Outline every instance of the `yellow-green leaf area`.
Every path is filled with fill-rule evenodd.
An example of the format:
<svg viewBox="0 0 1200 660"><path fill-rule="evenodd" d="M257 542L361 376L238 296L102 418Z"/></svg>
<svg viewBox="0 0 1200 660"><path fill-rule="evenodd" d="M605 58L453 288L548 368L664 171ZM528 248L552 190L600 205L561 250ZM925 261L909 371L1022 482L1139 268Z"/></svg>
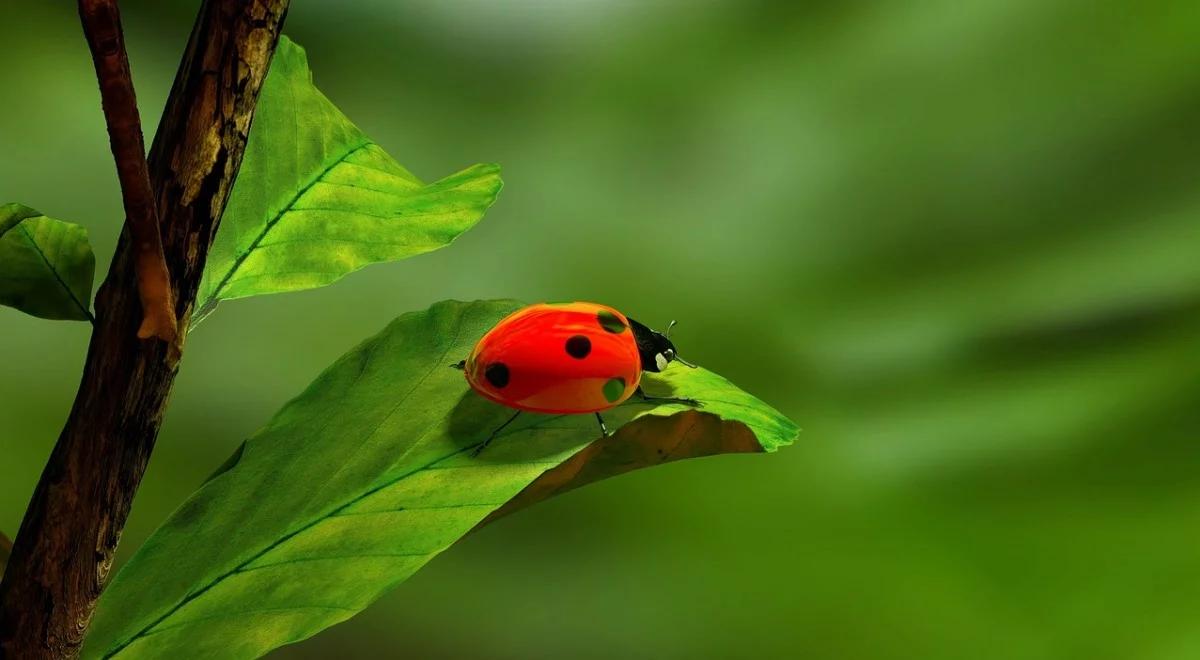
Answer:
<svg viewBox="0 0 1200 660"><path fill-rule="evenodd" d="M369 264L398 260L444 247L480 220L503 186L498 165L478 164L430 184L423 183L362 132L314 85L304 49L283 37L276 52L258 104L241 168L210 253L198 294L195 323L211 313L220 301L325 286Z"/></svg>

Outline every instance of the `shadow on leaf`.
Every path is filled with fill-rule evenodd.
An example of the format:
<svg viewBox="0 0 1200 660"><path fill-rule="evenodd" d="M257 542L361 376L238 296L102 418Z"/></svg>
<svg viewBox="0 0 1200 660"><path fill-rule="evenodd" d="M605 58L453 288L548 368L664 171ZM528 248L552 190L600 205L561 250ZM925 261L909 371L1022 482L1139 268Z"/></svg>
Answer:
<svg viewBox="0 0 1200 660"><path fill-rule="evenodd" d="M679 460L728 453L758 453L764 451L752 431L742 423L723 420L715 415L690 409L667 417L647 415L624 425L611 436L598 439L555 467L546 471L517 495L484 519L475 529L504 516L551 497L594 482L634 470Z"/></svg>

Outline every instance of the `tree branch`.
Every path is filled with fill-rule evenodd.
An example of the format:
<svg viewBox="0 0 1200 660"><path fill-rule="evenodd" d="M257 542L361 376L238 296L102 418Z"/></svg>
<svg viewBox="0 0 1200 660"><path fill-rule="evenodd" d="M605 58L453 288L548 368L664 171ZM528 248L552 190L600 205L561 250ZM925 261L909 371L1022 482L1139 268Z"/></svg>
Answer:
<svg viewBox="0 0 1200 660"><path fill-rule="evenodd" d="M0 533L0 577L2 577L4 573L8 558L12 548L12 543L10 539L2 533Z"/></svg>
<svg viewBox="0 0 1200 660"><path fill-rule="evenodd" d="M143 320L136 280L138 249L127 225L105 281L96 296L96 319L82 379L71 413L42 474L21 524L0 589L0 656L16 658L59 658L77 655L96 602L108 578L113 556L133 498L153 449L177 368L171 353L183 347L137 340L136 333ZM209 248L241 162L256 101L278 38L289 0L203 0L149 156L149 176L161 221L163 254L170 274L180 339L184 336Z"/></svg>
<svg viewBox="0 0 1200 660"><path fill-rule="evenodd" d="M78 0L80 17L96 70L111 147L116 163L128 228L136 252L135 269L139 294L143 309L143 320L137 332L139 338L157 337L168 342L176 340L177 328L170 282L161 242L158 214L150 182L139 113L116 0Z"/></svg>

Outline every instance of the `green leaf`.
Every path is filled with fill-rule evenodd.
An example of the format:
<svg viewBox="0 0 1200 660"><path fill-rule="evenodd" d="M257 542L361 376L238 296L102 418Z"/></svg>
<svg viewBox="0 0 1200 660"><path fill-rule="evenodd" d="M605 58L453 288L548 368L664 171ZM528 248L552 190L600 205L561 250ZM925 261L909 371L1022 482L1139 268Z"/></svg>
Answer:
<svg viewBox="0 0 1200 660"><path fill-rule="evenodd" d="M256 657L278 646L306 638L355 614L485 520L589 480L678 458L727 451L769 452L793 441L798 429L773 409L711 372L679 366L646 378L649 394L695 397L705 404L699 412L678 404L627 403L604 414L611 426L623 425L615 436L600 441L593 416L522 415L477 458L470 451L512 413L472 392L460 371L451 368L492 325L520 305L514 301L448 302L399 317L381 333L343 356L239 449L238 453L171 516L128 563L102 598L87 646L88 657Z"/></svg>
<svg viewBox="0 0 1200 660"><path fill-rule="evenodd" d="M34 316L50 319L92 320L89 304L95 266L95 260L89 244L86 229L81 226L49 218L34 209L18 204L0 205L0 304L10 306Z"/></svg>
<svg viewBox="0 0 1200 660"><path fill-rule="evenodd" d="M476 165L432 184L422 183L352 124L313 84L304 50L286 38L282 38L263 88L243 162L217 236L208 255L206 270L199 291L196 324L223 300L325 286L369 264L402 259L444 247L480 220L502 187L498 165Z"/></svg>

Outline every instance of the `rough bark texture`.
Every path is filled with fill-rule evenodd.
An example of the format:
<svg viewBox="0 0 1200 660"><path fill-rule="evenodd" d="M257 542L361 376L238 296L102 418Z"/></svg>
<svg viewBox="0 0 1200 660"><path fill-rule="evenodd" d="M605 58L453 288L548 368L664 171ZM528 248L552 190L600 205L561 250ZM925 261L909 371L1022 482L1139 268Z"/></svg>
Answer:
<svg viewBox="0 0 1200 660"><path fill-rule="evenodd" d="M165 341L174 341L178 333L170 281L161 244L158 213L149 177L140 118L116 0L79 0L79 12L99 82L102 104L118 174L126 217L126 224L135 252L136 279L143 310L143 320L137 334L141 338L156 337Z"/></svg>
<svg viewBox="0 0 1200 660"><path fill-rule="evenodd" d="M4 574L5 567L12 548L12 543L10 539L2 533L0 533L0 577Z"/></svg>
<svg viewBox="0 0 1200 660"><path fill-rule="evenodd" d="M142 318L134 271L136 252L127 231L122 237L108 275L96 297L96 322L80 387L67 423L48 461L23 520L0 589L0 656L17 659L77 656L96 601L106 583L112 559L133 498L151 453L176 372L175 345L138 340L136 333ZM287 0L205 0L192 33L151 150L150 177L162 226L162 242L183 337L211 242L243 155L254 107L288 6Z"/></svg>

